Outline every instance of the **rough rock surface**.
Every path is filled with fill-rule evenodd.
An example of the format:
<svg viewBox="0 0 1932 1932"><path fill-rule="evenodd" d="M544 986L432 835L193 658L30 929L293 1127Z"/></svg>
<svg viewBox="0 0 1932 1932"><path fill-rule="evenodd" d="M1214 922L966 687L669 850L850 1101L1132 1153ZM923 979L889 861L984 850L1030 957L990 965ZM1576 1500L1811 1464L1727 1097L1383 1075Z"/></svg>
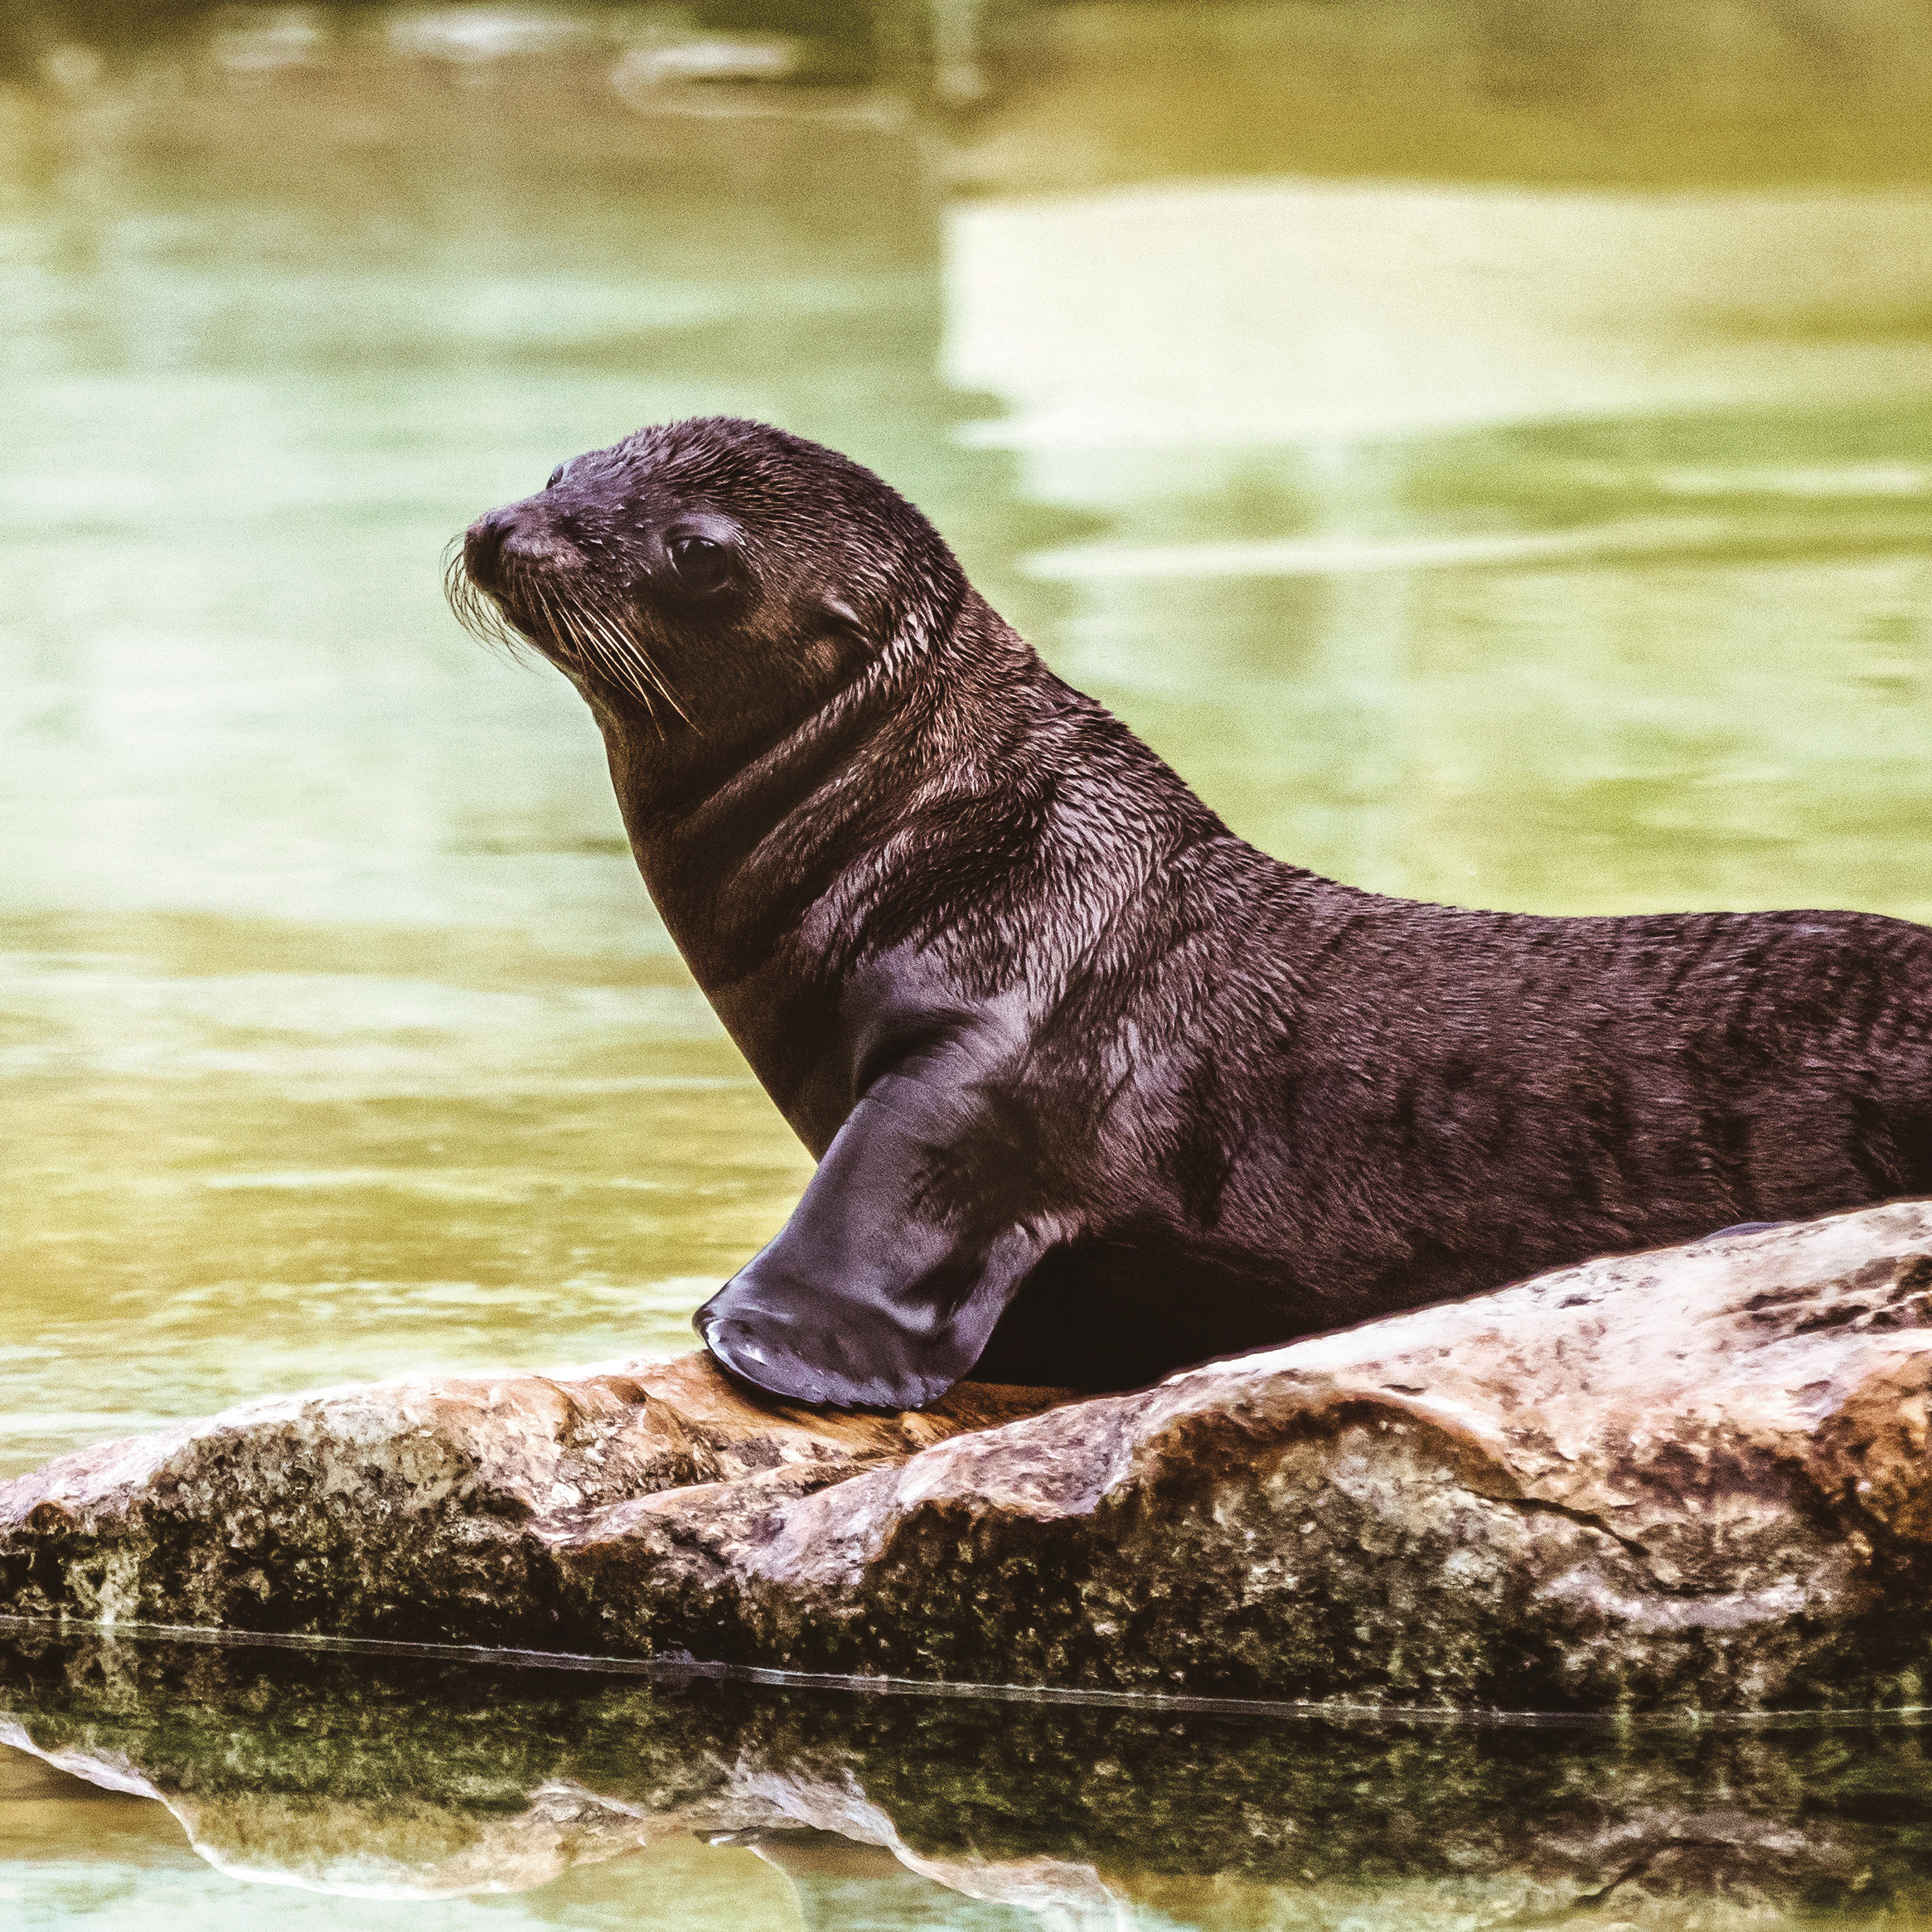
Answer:
<svg viewBox="0 0 1932 1932"><path fill-rule="evenodd" d="M0 1488L0 1612L469 1643L508 1640L561 1649L568 1638L550 1552L568 1547L614 1503L675 1492L714 1524L764 1521L787 1502L971 1430L1000 1424L1065 1397L1063 1392L963 1385L932 1411L889 1416L821 1412L749 1399L700 1353L670 1363L623 1363L558 1373L418 1373L379 1383L254 1402L202 1421L75 1452Z"/></svg>
<svg viewBox="0 0 1932 1932"><path fill-rule="evenodd" d="M1567 1270L1521 1286L1189 1373L1145 1392L1042 1408L1052 1392L964 1388L927 1416L839 1417L751 1405L696 1362L570 1378L424 1378L255 1405L157 1436L79 1453L0 1489L0 1611L702 1658L801 1669L1259 1697L1547 1709L1839 1707L1921 1702L1932 1552L1932 1203L1908 1203Z"/></svg>

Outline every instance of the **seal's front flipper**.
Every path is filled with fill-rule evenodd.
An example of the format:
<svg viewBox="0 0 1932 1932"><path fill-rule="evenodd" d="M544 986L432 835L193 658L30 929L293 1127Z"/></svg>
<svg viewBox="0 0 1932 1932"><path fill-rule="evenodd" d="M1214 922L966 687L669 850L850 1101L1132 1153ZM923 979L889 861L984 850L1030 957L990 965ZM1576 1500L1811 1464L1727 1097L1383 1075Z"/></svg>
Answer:
<svg viewBox="0 0 1932 1932"><path fill-rule="evenodd" d="M983 1194L956 1155L957 1141L976 1126L970 1104L906 1077L888 1077L860 1101L835 1138L784 1231L697 1312L693 1323L707 1347L734 1375L769 1393L815 1405L895 1410L922 1407L940 1396L977 1360L1000 1314L1052 1237L1034 1224L985 1213Z"/></svg>

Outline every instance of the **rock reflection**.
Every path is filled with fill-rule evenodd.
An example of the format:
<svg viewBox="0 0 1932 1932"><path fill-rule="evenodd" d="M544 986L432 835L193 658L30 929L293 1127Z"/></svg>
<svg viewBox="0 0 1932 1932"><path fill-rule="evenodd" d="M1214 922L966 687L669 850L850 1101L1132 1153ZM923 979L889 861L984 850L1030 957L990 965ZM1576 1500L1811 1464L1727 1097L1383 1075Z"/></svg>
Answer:
<svg viewBox="0 0 1932 1932"><path fill-rule="evenodd" d="M291 1886L346 1897L395 1901L457 1894L521 1892L545 1884L571 1867L636 1852L680 1828L675 1818L654 1817L560 1779L538 1785L521 1811L500 1817L397 1791L376 1802L269 1791L201 1796L191 1780L153 1781L122 1751L40 1748L26 1726L0 1719L0 1741L102 1789L155 1800L176 1818L191 1847L220 1873L244 1881Z"/></svg>
<svg viewBox="0 0 1932 1932"><path fill-rule="evenodd" d="M1712 1931L1803 1916L1864 1925L1932 1910L1932 1842L1920 1826L1932 1787L1924 1731L1908 1725L1712 1732L1339 1724L1126 1708L879 1697L689 1679L641 1681L380 1655L293 1653L12 1633L0 1653L0 1737L66 1774L164 1804L205 1861L230 1877L375 1901L530 1891L577 1867L644 1853L635 1882L701 1846L750 1852L787 1878L804 1925L1121 1928L1327 1925L1366 1915L1424 1929L1611 1916L1619 1925Z"/></svg>

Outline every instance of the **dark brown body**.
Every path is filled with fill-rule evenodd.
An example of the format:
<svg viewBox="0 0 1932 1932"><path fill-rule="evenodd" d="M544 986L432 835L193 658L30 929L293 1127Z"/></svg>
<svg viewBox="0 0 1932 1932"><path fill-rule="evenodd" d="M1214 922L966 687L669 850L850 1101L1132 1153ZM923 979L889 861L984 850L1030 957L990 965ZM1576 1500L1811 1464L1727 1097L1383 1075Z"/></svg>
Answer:
<svg viewBox="0 0 1932 1932"><path fill-rule="evenodd" d="M1126 1387L1189 1363L1478 1289L1587 1257L1932 1190L1932 931L1843 912L1554 919L1448 908L1373 896L1277 862L1238 840L1118 719L1062 683L976 595L918 512L842 458L750 424L702 424L642 433L509 513L550 583L593 574L619 530L730 529L732 583L688 602L642 558L625 606L691 720L664 720L520 621L571 670L598 714L639 865L690 967L781 1110L823 1164L791 1225L700 1314L700 1330L728 1364L761 1386L806 1400L916 1405L971 1368L1001 1378ZM516 586L501 554L470 567L516 619Z"/></svg>

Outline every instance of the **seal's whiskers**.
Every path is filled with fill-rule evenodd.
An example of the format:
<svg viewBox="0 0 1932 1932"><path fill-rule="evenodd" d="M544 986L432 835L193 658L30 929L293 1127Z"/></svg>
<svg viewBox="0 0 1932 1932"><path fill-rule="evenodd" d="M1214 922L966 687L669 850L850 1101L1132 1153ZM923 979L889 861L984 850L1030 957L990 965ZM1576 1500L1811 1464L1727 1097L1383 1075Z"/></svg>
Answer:
<svg viewBox="0 0 1932 1932"><path fill-rule="evenodd" d="M689 727L693 720L627 618L596 598L568 593L563 586L511 564L506 595L486 590L470 576L459 538L447 554L443 570L446 599L462 627L478 640L520 659L531 645L577 670L602 673L639 699L660 737L666 734L658 709L660 700ZM521 623L509 613L519 609L528 614Z"/></svg>
<svg viewBox="0 0 1932 1932"><path fill-rule="evenodd" d="M655 695L662 699L688 727L693 722L671 688L667 679L631 627L619 616L600 604L587 602L580 608L595 631L608 642L613 652L633 667L638 675L647 681ZM639 695L649 704L650 696L641 691Z"/></svg>
<svg viewBox="0 0 1932 1932"><path fill-rule="evenodd" d="M601 670L639 698L660 738L665 735L648 682L631 654L613 647L615 642L603 627L588 621L591 614L582 607L558 600L546 588L538 593L539 600L555 638L582 668Z"/></svg>
<svg viewBox="0 0 1932 1932"><path fill-rule="evenodd" d="M481 589L468 576L460 535L447 549L443 567L443 581L446 599L462 627L488 648L499 649L519 661L525 661L529 642L511 626L493 598Z"/></svg>

